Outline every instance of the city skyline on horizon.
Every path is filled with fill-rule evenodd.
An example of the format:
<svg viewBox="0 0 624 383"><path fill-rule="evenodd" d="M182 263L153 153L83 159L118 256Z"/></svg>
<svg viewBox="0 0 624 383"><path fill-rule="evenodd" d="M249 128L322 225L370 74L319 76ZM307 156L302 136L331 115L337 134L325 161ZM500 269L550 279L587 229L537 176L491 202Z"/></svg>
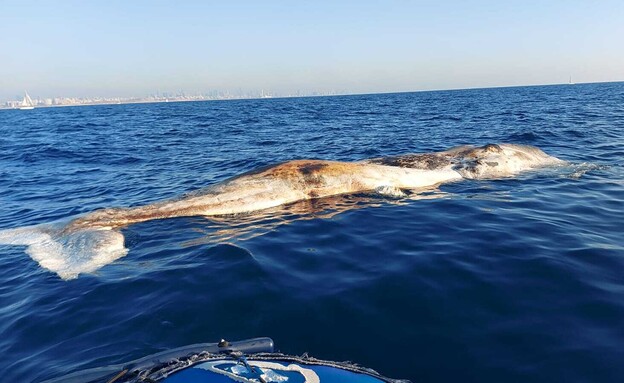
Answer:
<svg viewBox="0 0 624 383"><path fill-rule="evenodd" d="M34 96L31 98L36 101L35 105L40 107L51 106L74 106L83 105L141 103L197 101L238 100L252 99L275 98L318 97L343 96L352 96L374 94L413 93L490 89L524 87L556 86L565 85L585 85L607 83L617 83L624 82L619 80L611 81L585 82L577 83L570 78L569 82L538 84L461 88L433 89L398 91L367 92L357 93L329 91L325 92L306 92L300 91L293 93L283 94L262 90L254 90L248 91L238 90L233 92L216 90L192 93L181 90L174 92L156 92L141 96L85 96L81 97L65 96L48 97ZM0 101L0 109L6 109L19 108L25 94L31 95L26 91L21 95L17 95L10 99Z"/></svg>
<svg viewBox="0 0 624 383"><path fill-rule="evenodd" d="M624 53L619 47L619 36L624 35L624 3L611 0L591 5L579 1L527 2L513 1L504 3L477 1L467 5L460 1L407 3L398 1L379 3L372 1L303 4L293 7L278 1L270 1L261 5L246 0L225 4L190 1L175 6L161 1L111 2L103 4L86 4L70 1L27 3L6 0L0 7L0 33L5 37L0 43L0 100L8 100L25 91L40 97L143 97L159 89L180 90L193 94L212 91L249 93L263 90L278 95L324 93L357 94L555 84L568 82L570 75L576 83L623 81L624 77Z"/></svg>
<svg viewBox="0 0 624 383"><path fill-rule="evenodd" d="M208 89L197 91L189 91L185 89L165 90L158 89L144 92L145 93L132 92L127 95L122 95L113 92L109 95L86 95L82 96L78 95L54 93L43 95L38 95L31 93L28 89L24 89L14 95L13 99L22 98L26 92L31 96L42 99L47 98L63 97L70 98L112 98L116 97L121 98L135 98L161 96L208 96L217 94L234 96L243 95L259 95L264 94L273 97L288 97L326 95L358 95L373 94L427 92L480 89L487 89L521 87L530 87L549 86L566 85L570 84L575 85L624 82L624 78L601 81L576 81L571 75L556 82L542 83L512 84L506 84L487 86L455 87L422 89L394 90L363 92L350 92L344 89L340 90L334 89L308 91L301 89L297 89L291 92L279 92L271 89L257 88L244 89L239 87L234 89Z"/></svg>

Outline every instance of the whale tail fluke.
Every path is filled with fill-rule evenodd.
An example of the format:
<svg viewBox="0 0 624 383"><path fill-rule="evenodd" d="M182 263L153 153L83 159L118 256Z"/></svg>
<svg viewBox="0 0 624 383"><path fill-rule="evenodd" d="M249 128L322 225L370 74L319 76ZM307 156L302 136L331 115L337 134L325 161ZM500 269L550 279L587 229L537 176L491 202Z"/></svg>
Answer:
<svg viewBox="0 0 624 383"><path fill-rule="evenodd" d="M124 245L124 236L116 230L94 229L86 229L68 232L61 224L45 224L12 229L0 230L0 245L9 245L26 246L25 252L42 267L56 273L63 279L75 279L79 274L91 272L126 255L128 251Z"/></svg>

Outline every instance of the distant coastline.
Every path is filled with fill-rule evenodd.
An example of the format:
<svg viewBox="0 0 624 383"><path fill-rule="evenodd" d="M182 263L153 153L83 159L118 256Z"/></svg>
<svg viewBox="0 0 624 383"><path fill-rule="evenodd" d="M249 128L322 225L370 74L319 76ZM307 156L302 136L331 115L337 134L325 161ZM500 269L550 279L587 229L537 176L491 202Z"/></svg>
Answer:
<svg viewBox="0 0 624 383"><path fill-rule="evenodd" d="M241 95L230 94L226 92L217 94L213 93L208 95L194 95L176 94L164 96L154 95L142 98L138 97L120 98L122 97L106 98L101 97L85 98L70 98L63 97L39 99L34 99L36 108L48 108L78 106L113 105L140 104L179 102L217 101L232 100L251 100L275 98L273 99L290 98L344 96L350 96L380 94L391 94L431 92L489 89L528 87L557 86L570 85L567 83L557 83L555 84L538 84L483 87L420 90L402 91L374 92L357 93L339 92L317 92L289 94L276 94L261 92L257 94L239 94ZM14 100L10 100L0 104L0 110L15 110L19 109L20 101ZM602 82L575 83L575 85L610 83L618 83L624 81L608 81Z"/></svg>
<svg viewBox="0 0 624 383"><path fill-rule="evenodd" d="M317 92L280 95L275 95L262 91L257 94L252 93L240 94L231 94L227 92L213 92L210 94L188 95L184 94L151 95L146 97L113 97L109 98L101 97L91 97L87 98L73 97L37 98L33 100L35 108L47 108L77 106L108 105L136 104L178 102L188 102L207 101L257 99L276 98L309 97L327 96L338 95L334 92ZM0 104L0 109L8 110L19 109L22 101L10 100Z"/></svg>

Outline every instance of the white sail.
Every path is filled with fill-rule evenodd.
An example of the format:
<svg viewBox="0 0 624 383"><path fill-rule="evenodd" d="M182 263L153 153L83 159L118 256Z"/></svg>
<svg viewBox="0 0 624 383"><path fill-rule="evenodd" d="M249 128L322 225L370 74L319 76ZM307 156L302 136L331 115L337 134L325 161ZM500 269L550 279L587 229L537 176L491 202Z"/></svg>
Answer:
<svg viewBox="0 0 624 383"><path fill-rule="evenodd" d="M30 96L29 96L27 92L25 92L25 95L20 105L20 109L24 110L33 109L34 109L34 103Z"/></svg>

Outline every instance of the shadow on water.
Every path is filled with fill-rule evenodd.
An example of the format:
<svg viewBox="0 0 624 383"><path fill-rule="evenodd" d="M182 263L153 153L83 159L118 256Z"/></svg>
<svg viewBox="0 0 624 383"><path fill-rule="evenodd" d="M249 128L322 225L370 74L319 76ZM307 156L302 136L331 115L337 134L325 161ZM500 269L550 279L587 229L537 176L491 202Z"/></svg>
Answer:
<svg viewBox="0 0 624 383"><path fill-rule="evenodd" d="M322 219L331 219L344 212L363 208L373 208L388 205L404 205L410 201L434 199L450 197L447 193L434 189L430 190L406 191L406 196L381 196L377 193L364 193L349 195L341 195L301 201L286 205L251 213L234 215L211 217L205 217L210 222L204 230L195 229L203 235L199 238L184 242L185 246L194 246L198 245L232 241L244 241L260 236L277 229L282 226L298 221Z"/></svg>

